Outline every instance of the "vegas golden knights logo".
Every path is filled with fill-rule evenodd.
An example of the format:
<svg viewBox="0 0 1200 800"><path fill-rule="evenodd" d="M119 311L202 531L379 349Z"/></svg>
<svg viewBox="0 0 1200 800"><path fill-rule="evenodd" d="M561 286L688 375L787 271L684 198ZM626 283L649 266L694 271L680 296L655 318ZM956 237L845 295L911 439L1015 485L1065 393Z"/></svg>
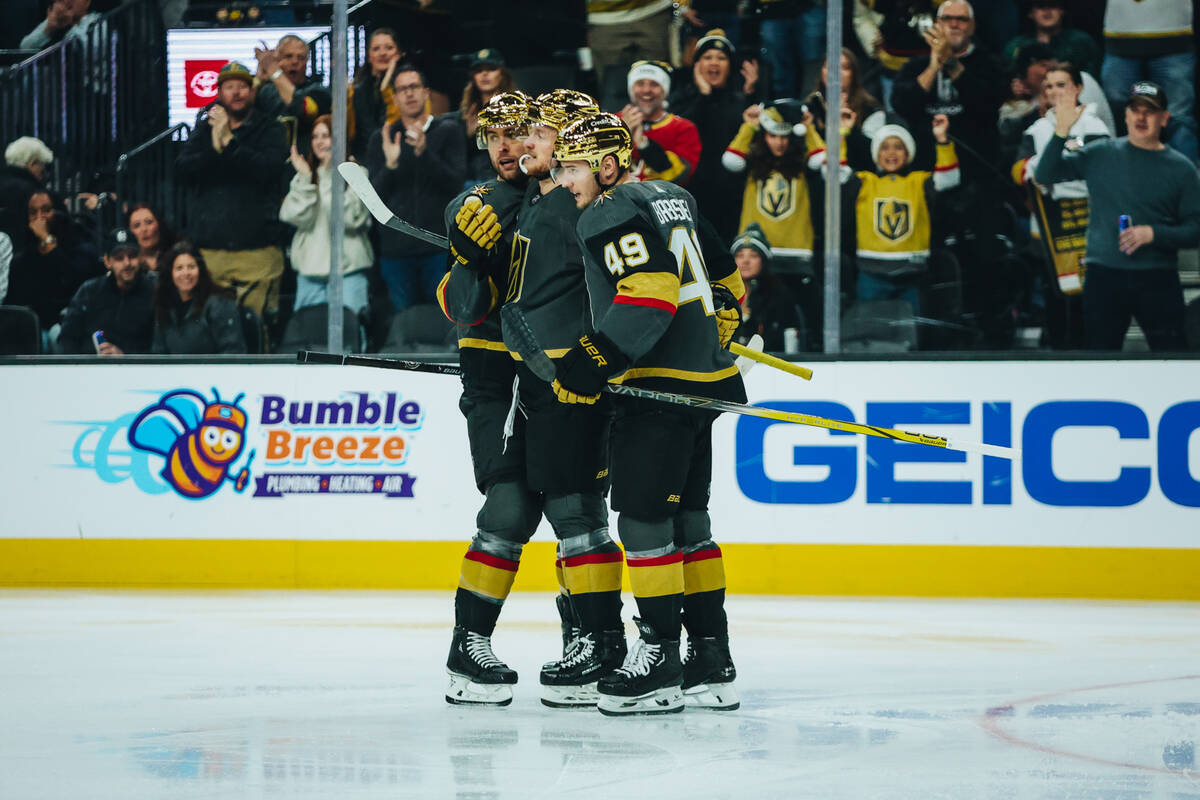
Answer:
<svg viewBox="0 0 1200 800"><path fill-rule="evenodd" d="M875 209L875 228L879 236L886 240L896 242L906 238L912 233L911 204L905 200L894 198L879 198L874 201Z"/></svg>
<svg viewBox="0 0 1200 800"><path fill-rule="evenodd" d="M514 234L511 251L506 298L506 302L512 301L520 297L523 281L524 272L529 250L530 239L518 233Z"/></svg>
<svg viewBox="0 0 1200 800"><path fill-rule="evenodd" d="M783 219L791 215L796 209L796 201L795 181L786 179L779 172L773 172L758 185L757 202L760 213L768 218L778 220Z"/></svg>

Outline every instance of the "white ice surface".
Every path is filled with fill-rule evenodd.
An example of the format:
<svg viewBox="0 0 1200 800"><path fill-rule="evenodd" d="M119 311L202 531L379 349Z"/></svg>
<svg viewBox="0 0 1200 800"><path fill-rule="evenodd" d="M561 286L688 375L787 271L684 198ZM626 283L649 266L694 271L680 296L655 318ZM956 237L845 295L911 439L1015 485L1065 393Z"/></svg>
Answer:
<svg viewBox="0 0 1200 800"><path fill-rule="evenodd" d="M538 703L537 669L560 647L550 595L514 595L507 604L494 640L497 653L521 673L513 705L502 709L463 709L442 700L452 601L450 595L394 592L190 592L0 591L0 798L495 798L1067 798L1200 798L1194 746L1200 739L1200 606L1180 604L816 599L729 597L728 607L743 707L733 714L690 711L662 718L610 719L593 712L549 710Z"/></svg>

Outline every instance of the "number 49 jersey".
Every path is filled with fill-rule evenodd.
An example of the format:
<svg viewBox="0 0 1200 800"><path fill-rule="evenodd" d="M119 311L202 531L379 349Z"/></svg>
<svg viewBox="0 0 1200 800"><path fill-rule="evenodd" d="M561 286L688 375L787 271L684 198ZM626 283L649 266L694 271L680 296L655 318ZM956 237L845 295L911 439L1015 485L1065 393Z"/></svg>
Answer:
<svg viewBox="0 0 1200 800"><path fill-rule="evenodd" d="M595 329L609 337L632 362L627 371L609 379L613 382L742 402L746 394L732 355L719 342L709 276L701 250L695 201L687 191L665 181L626 182L606 191L584 211L576 225L585 258L585 270Z"/></svg>

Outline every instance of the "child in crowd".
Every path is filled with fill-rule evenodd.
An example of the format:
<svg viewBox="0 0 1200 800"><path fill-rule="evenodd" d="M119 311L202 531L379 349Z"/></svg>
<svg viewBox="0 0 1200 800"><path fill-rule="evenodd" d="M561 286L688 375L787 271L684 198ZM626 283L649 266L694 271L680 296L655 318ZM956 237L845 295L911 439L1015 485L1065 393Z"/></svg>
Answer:
<svg viewBox="0 0 1200 800"><path fill-rule="evenodd" d="M874 172L854 172L843 164L840 170L840 180L855 201L858 276L856 282L856 295L859 302L876 300L903 299L911 304L914 314L920 313L920 285L927 268L931 241L931 193L957 187L961 180L957 155L948 137L949 120L945 115L934 115L931 129L938 145L934 172L911 170L911 165L916 154L912 134L900 124L887 124L878 129L871 140L872 157L878 169ZM809 168L819 170L826 160L824 143L809 125Z"/></svg>

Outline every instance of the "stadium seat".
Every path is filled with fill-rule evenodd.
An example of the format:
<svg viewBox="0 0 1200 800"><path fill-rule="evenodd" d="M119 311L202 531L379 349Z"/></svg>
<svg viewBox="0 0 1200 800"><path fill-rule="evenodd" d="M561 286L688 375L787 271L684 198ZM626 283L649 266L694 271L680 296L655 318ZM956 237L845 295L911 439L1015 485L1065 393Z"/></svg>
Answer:
<svg viewBox="0 0 1200 800"><path fill-rule="evenodd" d="M41 333L37 316L32 309L24 306L0 305L0 355L38 355L41 351Z"/></svg>

